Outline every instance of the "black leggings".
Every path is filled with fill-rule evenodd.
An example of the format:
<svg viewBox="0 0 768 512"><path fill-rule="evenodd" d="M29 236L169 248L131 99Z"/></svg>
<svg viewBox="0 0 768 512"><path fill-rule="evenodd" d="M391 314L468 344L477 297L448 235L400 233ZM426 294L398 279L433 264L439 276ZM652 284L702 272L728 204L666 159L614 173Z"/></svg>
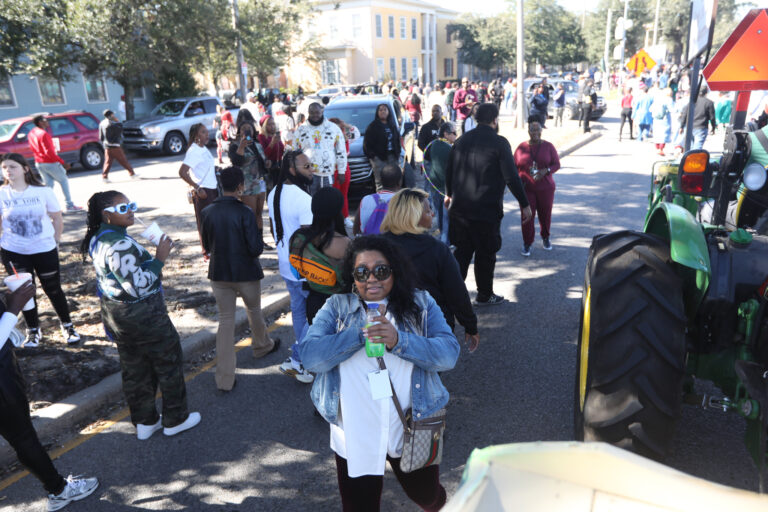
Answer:
<svg viewBox="0 0 768 512"><path fill-rule="evenodd" d="M342 503L343 512L378 512L380 508L380 503L383 486L383 475L366 475L353 478L348 476L347 460L334 453L337 467L337 477ZM440 511L446 501L446 492L439 480L439 465L434 465L419 469L409 473L404 473L400 468L400 458L386 457L398 481L408 497L426 512Z"/></svg>
<svg viewBox="0 0 768 512"><path fill-rule="evenodd" d="M21 463L41 481L47 492L55 495L61 493L66 483L62 477L55 468L49 456L41 444L33 427L30 417L29 403L25 391L24 381L9 340L0 352L0 433L15 451Z"/></svg>
<svg viewBox="0 0 768 512"><path fill-rule="evenodd" d="M621 138L625 121L628 121L629 125L630 138L633 138L633 127L632 112L632 108L622 108L621 115L621 122L620 126L619 137Z"/></svg>
<svg viewBox="0 0 768 512"><path fill-rule="evenodd" d="M5 249L0 249L0 255L6 270L9 275L13 274L12 262L17 272L26 272L32 274L34 283L35 273L45 293L49 299L62 323L71 323L70 313L66 297L62 289L61 284L58 252L55 248L48 252L25 255L16 253ZM36 299L34 308L28 311L22 311L28 328L39 328L40 325Z"/></svg>

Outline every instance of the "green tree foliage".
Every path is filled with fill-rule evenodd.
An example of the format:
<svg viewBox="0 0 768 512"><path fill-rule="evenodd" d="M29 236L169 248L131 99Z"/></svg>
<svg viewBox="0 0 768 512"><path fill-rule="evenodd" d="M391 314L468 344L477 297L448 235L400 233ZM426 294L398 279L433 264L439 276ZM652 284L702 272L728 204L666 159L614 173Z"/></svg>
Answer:
<svg viewBox="0 0 768 512"><path fill-rule="evenodd" d="M11 0L2 3L0 13L0 77L15 73L22 73L67 81L72 75L72 65L77 59L77 54L71 44L68 15L68 5L65 0L32 0L18 1Z"/></svg>
<svg viewBox="0 0 768 512"><path fill-rule="evenodd" d="M286 2L279 0L249 0L238 2L239 10L239 24L238 28L242 42L244 57L249 67L257 73L262 83L274 69L287 63L291 58L300 56L311 59L316 58L319 51L314 40L300 46L293 43L301 38L301 22L312 13L308 3L298 0Z"/></svg>
<svg viewBox="0 0 768 512"><path fill-rule="evenodd" d="M196 50L192 53L190 62L192 70L200 73L210 79L218 94L220 78L224 75L237 72L237 63L235 49L236 33L232 21L232 9L230 0L209 0L198 5L198 16L191 20L193 26L189 27L190 31L195 34L194 40L197 44Z"/></svg>
<svg viewBox="0 0 768 512"><path fill-rule="evenodd" d="M538 63L549 65L563 65L583 60L585 55L584 49L585 43L581 33L580 22L575 15L567 11L554 0L526 0L524 4L524 25L525 57L527 62Z"/></svg>
<svg viewBox="0 0 768 512"><path fill-rule="evenodd" d="M504 13L491 17L479 17L472 15L468 15L449 25L448 29L457 37L460 45L458 51L460 60L467 63L471 63L480 69L488 71L501 65L512 63L516 54L515 29L514 18L508 13Z"/></svg>
<svg viewBox="0 0 768 512"><path fill-rule="evenodd" d="M71 0L71 27L73 39L80 50L79 60L87 73L102 73L118 82L125 89L126 105L126 115L130 120L133 116L133 92L136 88L149 84L161 73L185 66L196 47L197 39L189 30L189 21L199 14L195 11L204 3L193 0L154 1L150 0Z"/></svg>
<svg viewBox="0 0 768 512"><path fill-rule="evenodd" d="M601 62L604 54L605 37L607 14L609 7L613 11L609 45L609 58L612 58L613 48L621 43L614 36L617 18L623 16L624 2L617 0L600 0L596 10L587 14L583 32L586 45L586 57L589 62L596 63ZM630 0L628 10L628 18L633 20L633 26L627 32L627 40L625 50L626 59L630 57L638 50L643 47L645 35L643 24L653 20L655 5L655 0Z"/></svg>
<svg viewBox="0 0 768 512"><path fill-rule="evenodd" d="M187 67L181 66L172 69L164 70L157 74L154 81L154 96L156 101L160 102L168 99L191 96L194 96L198 94L197 83Z"/></svg>

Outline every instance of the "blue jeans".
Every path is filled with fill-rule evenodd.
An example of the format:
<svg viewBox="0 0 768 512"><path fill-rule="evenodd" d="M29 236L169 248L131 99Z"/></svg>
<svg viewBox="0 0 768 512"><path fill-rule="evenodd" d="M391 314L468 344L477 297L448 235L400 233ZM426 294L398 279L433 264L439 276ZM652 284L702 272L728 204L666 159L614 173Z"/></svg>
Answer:
<svg viewBox="0 0 768 512"><path fill-rule="evenodd" d="M444 205L444 196L433 187L429 185L430 198L433 210L436 216L437 225L440 230L440 240L447 245L449 244L448 235L449 216L448 212Z"/></svg>
<svg viewBox="0 0 768 512"><path fill-rule="evenodd" d="M691 149L702 149L708 133L706 128L695 128L692 130L693 140Z"/></svg>
<svg viewBox="0 0 768 512"><path fill-rule="evenodd" d="M50 188L53 188L53 182L55 181L59 183L62 189L64 195L67 209L74 206L71 196L66 171L62 165L58 162L52 163L41 163L37 162L35 165L42 178L45 185Z"/></svg>
<svg viewBox="0 0 768 512"><path fill-rule="evenodd" d="M651 125L649 124L645 124L641 123L638 127L639 127L639 132L638 137L640 141L642 141L650 137L650 131Z"/></svg>
<svg viewBox="0 0 768 512"><path fill-rule="evenodd" d="M308 291L304 290L301 281L293 281L284 278L290 297L290 304L292 315L292 320L295 337L296 340L291 348L291 360L298 365L302 364L299 349L299 343L308 330L308 325L306 315L306 300L308 295Z"/></svg>

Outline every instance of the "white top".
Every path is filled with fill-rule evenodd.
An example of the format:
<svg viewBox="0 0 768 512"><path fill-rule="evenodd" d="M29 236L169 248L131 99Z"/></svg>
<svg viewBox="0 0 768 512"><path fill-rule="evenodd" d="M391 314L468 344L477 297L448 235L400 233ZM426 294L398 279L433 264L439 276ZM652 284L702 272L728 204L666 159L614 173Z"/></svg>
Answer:
<svg viewBox="0 0 768 512"><path fill-rule="evenodd" d="M287 280L294 281L302 280L294 276L289 260L289 241L294 232L303 225L311 225L313 218L311 207L311 196L295 185L283 184L280 202L280 211L283 230L283 238L277 246L279 269L281 276ZM274 213L274 198L277 186L269 194L267 200L270 218L274 235L277 237L277 231Z"/></svg>
<svg viewBox="0 0 768 512"><path fill-rule="evenodd" d="M56 248L53 223L48 213L61 212L61 208L55 196L52 188L30 185L22 192L14 191L10 185L2 185L0 189L0 214L2 218L2 235L0 239L0 245L3 249L20 254L33 254L47 252Z"/></svg>
<svg viewBox="0 0 768 512"><path fill-rule="evenodd" d="M183 164L191 168L190 178L200 187L210 189L217 189L217 183L215 173L215 161L213 156L207 147L202 147L195 143L189 145L184 159Z"/></svg>
<svg viewBox="0 0 768 512"><path fill-rule="evenodd" d="M464 126L464 132L462 133L466 133L477 127L477 123L475 119L474 118L470 116L471 117L467 117Z"/></svg>
<svg viewBox="0 0 768 512"><path fill-rule="evenodd" d="M350 358L339 364L340 382L340 407L339 426L330 424L330 445L332 450L347 461L349 477L354 478L365 475L383 475L385 470L386 455L396 458L401 456L404 431L402 423L391 397L373 401L368 374L379 370L377 359L367 356L363 347ZM413 364L386 351L383 357L396 393L404 412L411 407L411 392ZM388 311L386 318L394 323L392 316Z"/></svg>
<svg viewBox="0 0 768 512"><path fill-rule="evenodd" d="M0 318L0 341L0 348L1 350L9 339L12 330L15 326L17 322L17 316L7 311L2 314Z"/></svg>

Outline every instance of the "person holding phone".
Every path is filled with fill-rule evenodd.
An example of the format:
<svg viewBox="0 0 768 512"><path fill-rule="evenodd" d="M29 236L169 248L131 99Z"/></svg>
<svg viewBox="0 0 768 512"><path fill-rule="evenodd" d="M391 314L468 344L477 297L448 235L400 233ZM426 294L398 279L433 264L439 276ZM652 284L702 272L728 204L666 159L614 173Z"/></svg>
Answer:
<svg viewBox="0 0 768 512"><path fill-rule="evenodd" d="M230 144L229 157L232 165L242 169L244 176L244 187L240 200L253 211L259 231L263 232L263 211L266 198L267 188L265 177L267 170L266 162L267 160L264 149L257 139L257 131L254 124L250 122L244 122L238 125L236 139ZM264 242L264 250L274 250L274 247Z"/></svg>

